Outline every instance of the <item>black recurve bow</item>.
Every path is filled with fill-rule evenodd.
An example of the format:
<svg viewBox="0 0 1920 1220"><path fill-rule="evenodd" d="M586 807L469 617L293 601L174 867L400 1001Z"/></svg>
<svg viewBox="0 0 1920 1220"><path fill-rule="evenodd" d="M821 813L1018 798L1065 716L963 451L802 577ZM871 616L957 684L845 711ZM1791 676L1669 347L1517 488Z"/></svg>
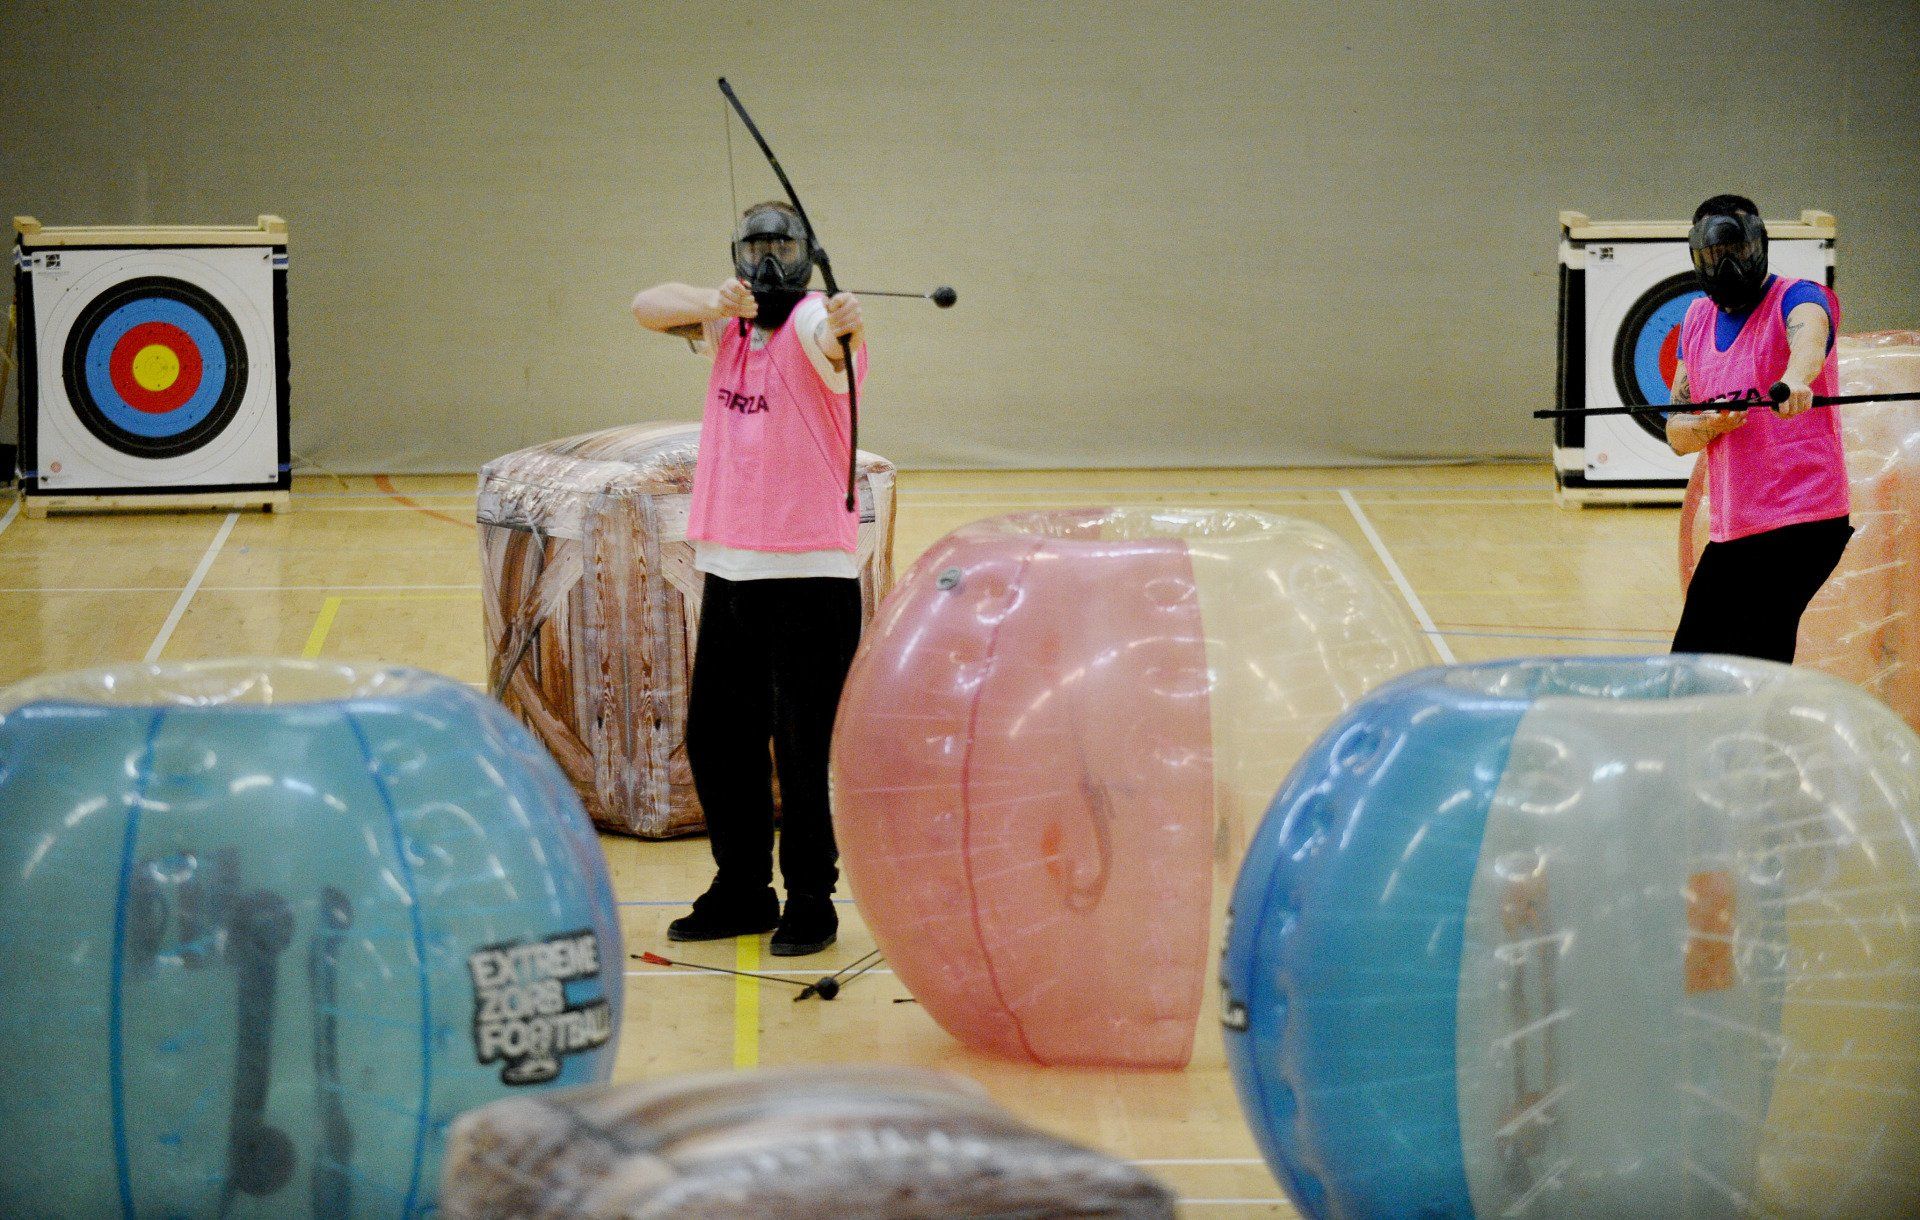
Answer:
<svg viewBox="0 0 1920 1220"><path fill-rule="evenodd" d="M795 189L766 139L726 79L722 76L718 81L719 88L756 142L771 166L806 230L830 298L840 292L827 254ZM850 433L846 506L850 512L856 508L858 433L857 375L849 336L841 335L840 342L846 367Z"/></svg>

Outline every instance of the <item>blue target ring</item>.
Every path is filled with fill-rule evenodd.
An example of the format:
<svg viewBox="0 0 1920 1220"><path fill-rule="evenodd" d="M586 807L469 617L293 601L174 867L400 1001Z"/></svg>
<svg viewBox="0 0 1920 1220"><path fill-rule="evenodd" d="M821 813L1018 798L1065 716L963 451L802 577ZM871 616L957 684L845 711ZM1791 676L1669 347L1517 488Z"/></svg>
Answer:
<svg viewBox="0 0 1920 1220"><path fill-rule="evenodd" d="M1692 271L1673 275L1650 288L1630 309L1616 334L1613 364L1616 388L1625 407L1647 406L1656 410L1630 416L1641 428L1658 439L1665 440L1665 422L1656 409L1670 404L1670 382L1677 353L1679 329L1692 302L1704 296Z"/></svg>
<svg viewBox="0 0 1920 1220"><path fill-rule="evenodd" d="M147 459L173 457L194 451L221 433L237 415L248 383L248 361L244 342L232 315L206 290L187 281L165 276L145 276L113 284L85 305L68 334L63 355L63 380L75 417L94 437L118 452ZM197 366L198 385L183 400L162 410L132 404L115 381L112 368L117 346L137 327L163 326L183 337Z"/></svg>

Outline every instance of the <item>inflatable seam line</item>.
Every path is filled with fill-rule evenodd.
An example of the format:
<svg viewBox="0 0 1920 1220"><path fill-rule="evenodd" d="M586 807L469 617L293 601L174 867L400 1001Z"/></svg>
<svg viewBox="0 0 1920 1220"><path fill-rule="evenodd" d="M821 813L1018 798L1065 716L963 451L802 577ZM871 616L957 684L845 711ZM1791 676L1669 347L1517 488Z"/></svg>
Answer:
<svg viewBox="0 0 1920 1220"><path fill-rule="evenodd" d="M420 1097L412 1162L402 1216L411 1218L416 1214L422 1166L425 1156L431 1106L431 1070L432 1036L429 981L427 974L427 954L418 889L406 856L406 842L393 798L363 728L351 711L343 710L342 715L360 747L371 780L379 795L394 837L395 860L406 892L421 995L420 1059L421 1063Z"/></svg>
<svg viewBox="0 0 1920 1220"><path fill-rule="evenodd" d="M128 805L116 897L111 968L112 985L109 995L109 1038L108 1059L112 1133L122 1215L128 1220L135 1220L131 1181L130 1154L126 1140L122 1020L124 960L127 909L141 811L153 778L157 738L166 714L165 708L156 710L149 725L144 748L136 767L132 797Z"/></svg>
<svg viewBox="0 0 1920 1220"><path fill-rule="evenodd" d="M971 829L971 780L980 705L993 669L1001 629L1006 621L1004 617L993 625L986 651L988 665L970 699L967 724L968 746L961 767L960 792L960 854L968 889L969 916L994 995L1011 1024L1023 1050L1036 1064L1047 1065L1029 1041L1019 1016L1012 1008L1001 985L980 919L980 908L969 844ZM1037 542L1020 563L1013 577L1013 586L1018 587L1020 579L1043 547Z"/></svg>

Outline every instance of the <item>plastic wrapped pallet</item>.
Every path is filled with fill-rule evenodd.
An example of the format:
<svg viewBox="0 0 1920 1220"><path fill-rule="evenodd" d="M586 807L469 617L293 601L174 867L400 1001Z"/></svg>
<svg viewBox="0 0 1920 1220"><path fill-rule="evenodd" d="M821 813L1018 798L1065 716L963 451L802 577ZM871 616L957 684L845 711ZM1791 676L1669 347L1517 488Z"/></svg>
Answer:
<svg viewBox="0 0 1920 1220"><path fill-rule="evenodd" d="M507 1099L466 1113L452 1127L442 1195L443 1216L456 1220L506 1216L700 1220L754 1216L801 1220L1007 1216L1172 1218L1173 1195L1139 1167L1031 1129L991 1103L976 1085L956 1077L896 1068L813 1068L701 1076L642 1085L594 1086Z"/></svg>
<svg viewBox="0 0 1920 1220"><path fill-rule="evenodd" d="M1849 478L1855 531L1837 568L1808 607L1798 634L1796 662L1853 682L1879 697L1916 729L1920 729L1920 497L1920 402L1865 403L1838 408ZM1920 391L1920 332L1905 330L1842 335L1838 341L1840 392L1847 395ZM1681 515L1679 562L1683 589L1690 579L1709 532L1707 463L1696 462Z"/></svg>
<svg viewBox="0 0 1920 1220"><path fill-rule="evenodd" d="M704 825L685 756L684 726L702 582L686 532L700 428L694 424L640 424L559 440L501 457L482 468L477 508L491 690L538 735L571 780L597 825L621 833L659 839L698 832ZM858 557L866 621L892 585L894 467L886 459L860 453Z"/></svg>

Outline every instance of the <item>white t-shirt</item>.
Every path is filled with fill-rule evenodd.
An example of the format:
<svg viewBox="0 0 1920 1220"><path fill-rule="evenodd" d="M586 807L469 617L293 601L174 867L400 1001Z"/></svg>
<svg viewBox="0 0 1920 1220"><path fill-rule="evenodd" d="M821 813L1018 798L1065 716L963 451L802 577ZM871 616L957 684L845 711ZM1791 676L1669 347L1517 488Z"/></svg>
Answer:
<svg viewBox="0 0 1920 1220"><path fill-rule="evenodd" d="M705 541L695 542L695 569L733 581L826 577L855 579L859 574L856 555L838 549L797 552L768 552L729 547ZM823 382L838 393L846 393L847 372L835 369L821 345L827 333L825 297L811 295L794 308L791 320L803 350ZM737 325L737 319L722 318L705 323L703 339L694 344L695 350L711 361L719 351L719 327ZM769 338L769 332L753 326L748 339L754 351L763 347Z"/></svg>

